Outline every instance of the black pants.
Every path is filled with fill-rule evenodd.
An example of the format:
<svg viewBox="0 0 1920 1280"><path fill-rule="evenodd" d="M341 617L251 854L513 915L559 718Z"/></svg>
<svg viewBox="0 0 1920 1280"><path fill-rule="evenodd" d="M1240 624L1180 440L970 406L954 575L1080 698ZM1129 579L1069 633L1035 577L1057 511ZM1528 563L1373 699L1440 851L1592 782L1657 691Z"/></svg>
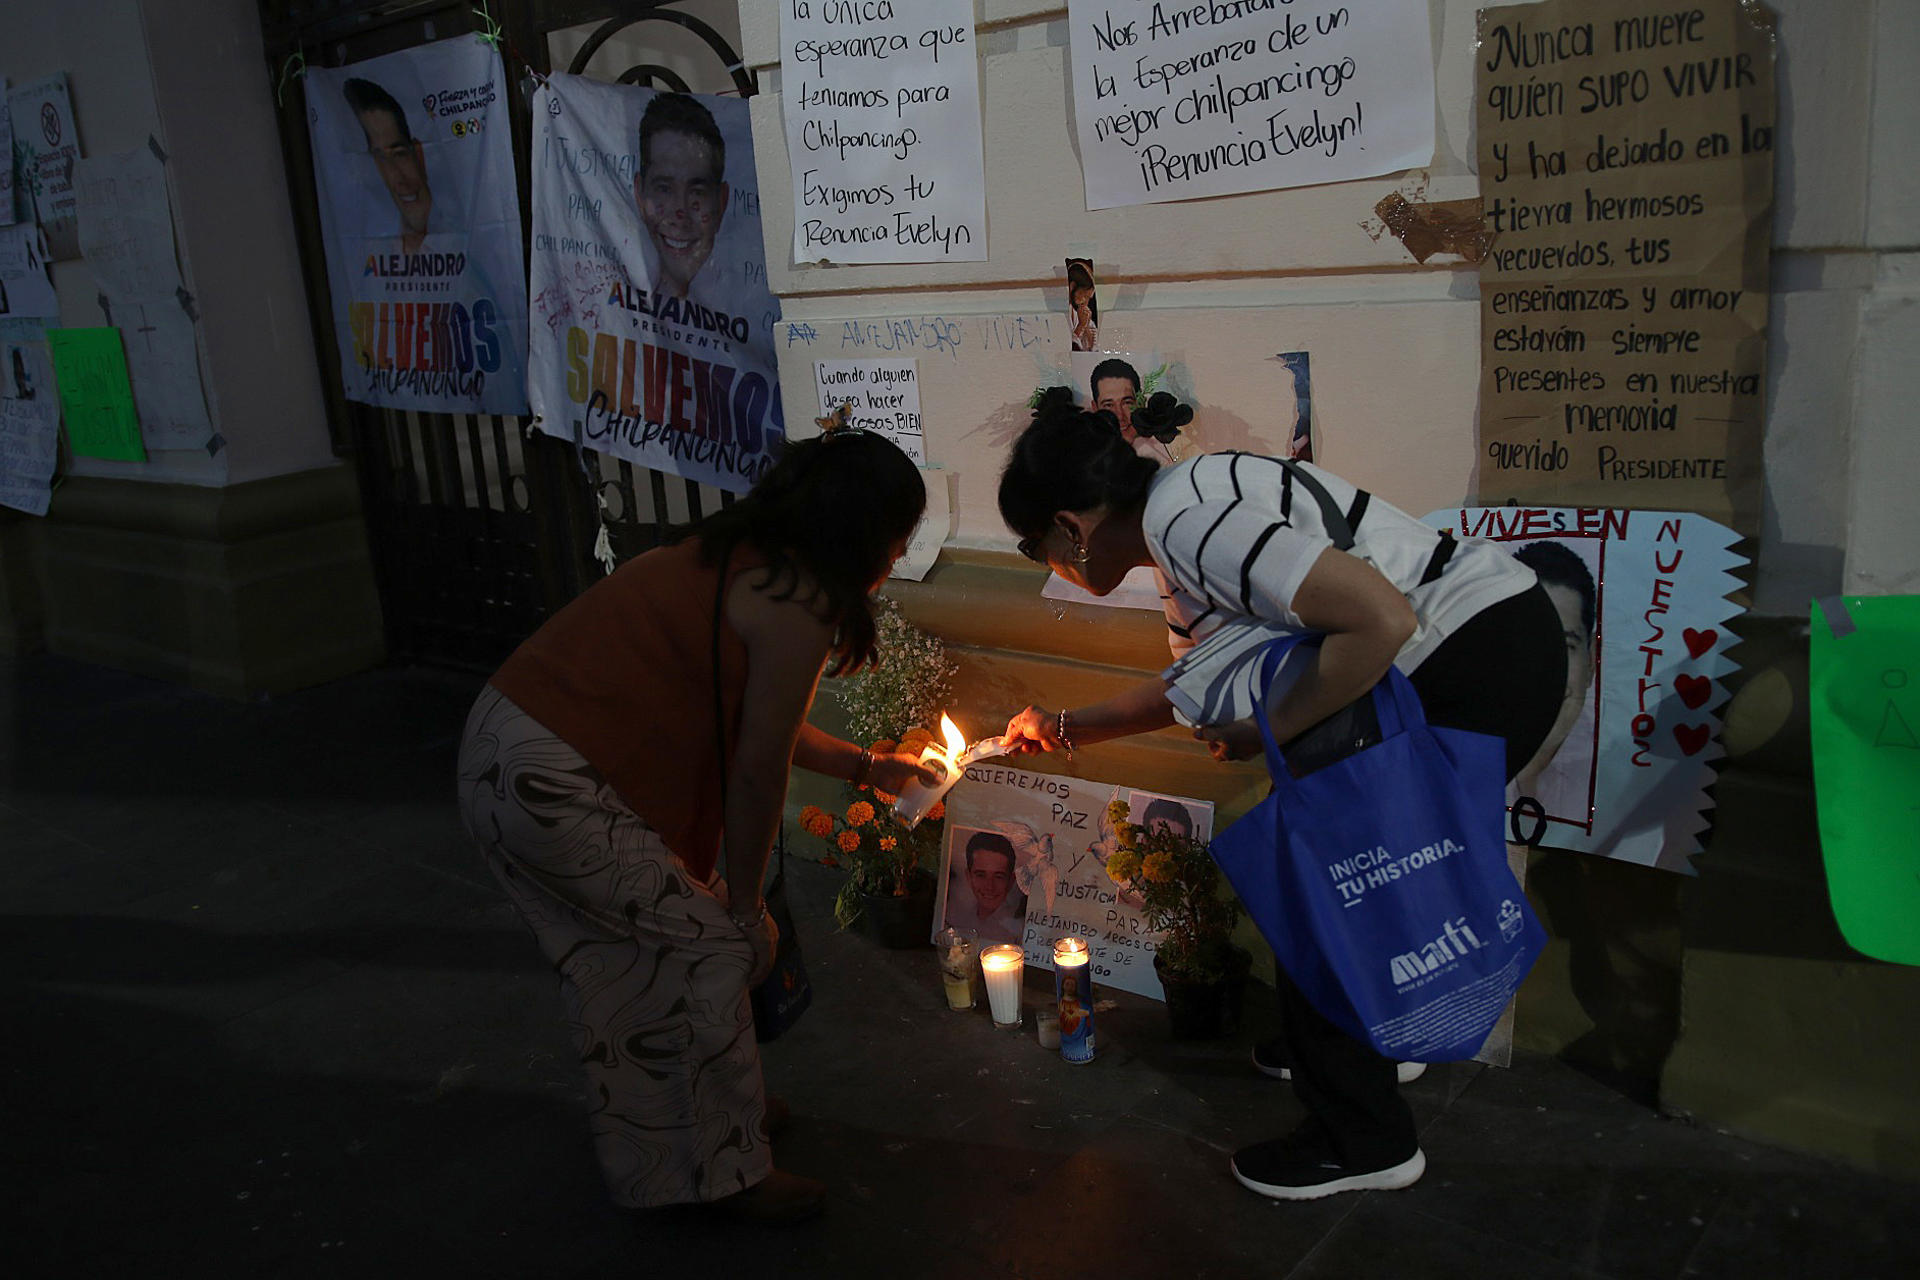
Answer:
<svg viewBox="0 0 1920 1280"><path fill-rule="evenodd" d="M1410 677L1431 724L1495 735L1506 739L1509 780L1526 764L1551 730L1565 688L1566 666L1561 620L1543 588L1537 587L1483 610L1446 640ZM1276 987L1295 1094L1318 1133L1348 1168L1365 1169L1389 1166L1411 1157L1418 1144L1411 1110L1399 1095L1395 1063L1320 1016L1286 974L1276 969ZM1302 774L1379 740L1369 697L1302 733L1286 746L1289 762Z"/></svg>

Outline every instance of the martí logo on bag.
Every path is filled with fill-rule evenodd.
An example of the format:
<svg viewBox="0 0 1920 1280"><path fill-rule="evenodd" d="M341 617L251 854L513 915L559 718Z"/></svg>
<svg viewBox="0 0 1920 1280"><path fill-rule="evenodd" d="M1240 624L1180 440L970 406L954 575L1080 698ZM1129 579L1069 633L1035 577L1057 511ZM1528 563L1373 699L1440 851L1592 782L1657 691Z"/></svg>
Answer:
<svg viewBox="0 0 1920 1280"><path fill-rule="evenodd" d="M1465 851L1465 845L1447 837L1422 846L1404 855L1395 856L1383 845L1378 845L1355 856L1327 864L1326 868L1340 895L1342 908L1350 908L1359 904L1367 890L1385 885L1421 868L1437 863L1454 854Z"/></svg>
<svg viewBox="0 0 1920 1280"><path fill-rule="evenodd" d="M1518 906L1510 899L1503 899L1498 912L1497 921L1503 942L1512 943L1523 929L1523 916Z"/></svg>
<svg viewBox="0 0 1920 1280"><path fill-rule="evenodd" d="M1417 950L1393 956L1390 962L1391 976L1396 989L1418 984L1427 977L1442 970L1470 951L1484 948L1487 944L1480 941L1463 916L1444 923L1442 931L1436 938Z"/></svg>

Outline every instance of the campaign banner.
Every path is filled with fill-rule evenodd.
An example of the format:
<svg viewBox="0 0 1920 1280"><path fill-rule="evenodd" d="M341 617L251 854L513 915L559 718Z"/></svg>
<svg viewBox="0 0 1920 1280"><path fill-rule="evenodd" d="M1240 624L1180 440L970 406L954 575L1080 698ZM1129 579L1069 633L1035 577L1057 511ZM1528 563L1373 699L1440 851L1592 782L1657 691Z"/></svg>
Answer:
<svg viewBox="0 0 1920 1280"><path fill-rule="evenodd" d="M647 467L738 493L749 489L775 458L786 436L773 341L780 310L768 288L748 106L737 98L665 92L554 74L534 95L530 387L535 424L541 431Z"/></svg>
<svg viewBox="0 0 1920 1280"><path fill-rule="evenodd" d="M1717 740L1727 678L1737 667L1726 652L1738 641L1724 625L1741 611L1726 597L1741 584L1732 572L1747 561L1733 549L1738 533L1691 512L1513 506L1440 510L1425 517L1431 526L1499 543L1534 570L1561 619L1568 676L1560 714L1547 740L1508 787L1509 838L1514 844L1556 846L1690 875L1717 761L1724 753Z"/></svg>
<svg viewBox="0 0 1920 1280"><path fill-rule="evenodd" d="M509 88L497 49L476 37L463 36L336 68L310 68L305 78L317 188L344 388L348 399L383 407L445 412L526 413L526 300L520 221L505 95Z"/></svg>

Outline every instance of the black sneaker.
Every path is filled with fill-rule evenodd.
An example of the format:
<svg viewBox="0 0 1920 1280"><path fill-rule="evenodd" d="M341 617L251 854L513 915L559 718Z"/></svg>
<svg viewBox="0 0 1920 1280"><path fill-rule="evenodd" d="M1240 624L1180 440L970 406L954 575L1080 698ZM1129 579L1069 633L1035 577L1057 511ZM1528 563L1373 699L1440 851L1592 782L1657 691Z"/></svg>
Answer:
<svg viewBox="0 0 1920 1280"><path fill-rule="evenodd" d="M1409 1158L1393 1165L1370 1169L1353 1169L1342 1164L1318 1144L1294 1136L1255 1144L1237 1151L1231 1159L1232 1174L1241 1185L1268 1198L1293 1201L1314 1199L1349 1191L1402 1189L1418 1181L1427 1167L1423 1152L1417 1148Z"/></svg>
<svg viewBox="0 0 1920 1280"><path fill-rule="evenodd" d="M1254 1045L1251 1052L1251 1060L1255 1069L1265 1075L1284 1081L1291 1080L1290 1059L1286 1050L1284 1038L1277 1037ZM1404 1084L1417 1080L1426 1070L1427 1064L1419 1062L1398 1062L1396 1066L1397 1083Z"/></svg>

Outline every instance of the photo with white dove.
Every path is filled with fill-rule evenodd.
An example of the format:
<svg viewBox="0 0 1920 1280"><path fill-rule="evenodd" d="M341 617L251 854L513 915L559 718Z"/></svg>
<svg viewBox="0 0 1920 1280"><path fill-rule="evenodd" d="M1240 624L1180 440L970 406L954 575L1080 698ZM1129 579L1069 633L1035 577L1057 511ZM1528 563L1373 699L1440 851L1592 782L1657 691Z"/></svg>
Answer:
<svg viewBox="0 0 1920 1280"><path fill-rule="evenodd" d="M1157 819L1178 826L1183 816L1196 838L1210 839L1214 816L1212 803L1109 782L1031 772L994 759L971 766L949 795L934 931L951 924L986 941L1019 940L1028 964L1050 970L1055 938L1074 935L1088 942L1095 984L1160 1000L1165 998L1152 962L1160 936L1148 927L1140 901L1123 891L1107 875L1106 860L1119 847L1107 811L1111 800L1125 800L1132 823L1146 825ZM1007 933L1016 919L1020 923L1017 940Z"/></svg>

